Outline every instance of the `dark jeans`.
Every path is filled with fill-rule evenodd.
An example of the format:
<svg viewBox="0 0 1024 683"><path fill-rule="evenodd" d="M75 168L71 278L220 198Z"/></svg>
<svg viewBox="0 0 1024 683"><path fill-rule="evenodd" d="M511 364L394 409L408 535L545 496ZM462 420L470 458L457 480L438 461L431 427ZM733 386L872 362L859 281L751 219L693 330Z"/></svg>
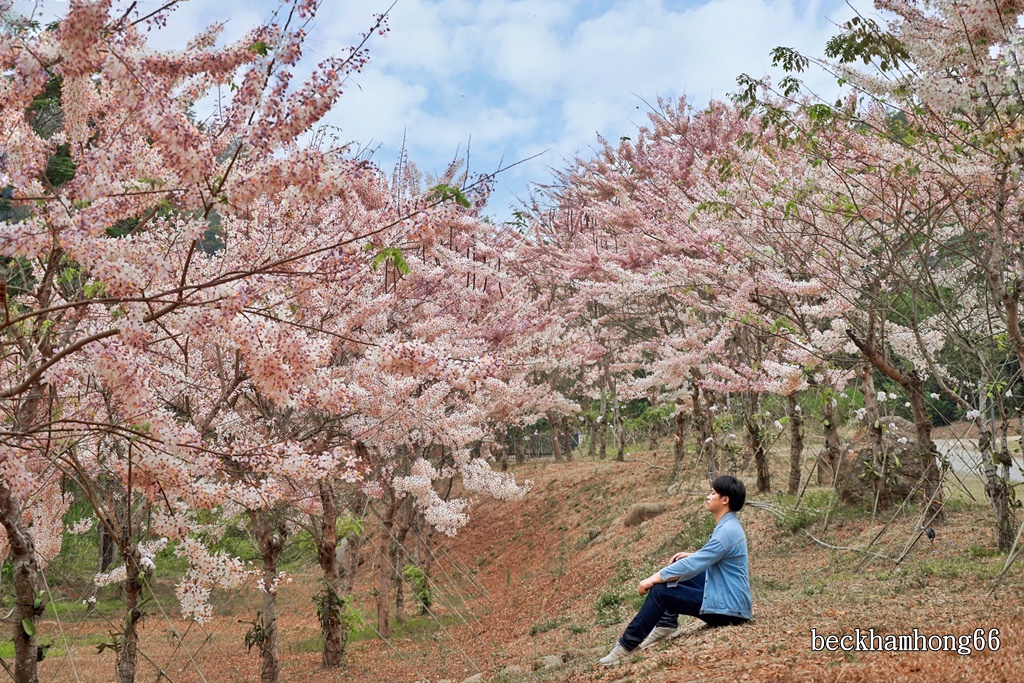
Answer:
<svg viewBox="0 0 1024 683"><path fill-rule="evenodd" d="M720 614L700 614L704 593L705 573L702 572L689 580L668 584L664 583L656 584L648 593L640 610L627 627L619 642L627 650L634 650L655 627L678 627L678 614L691 616L701 619L710 626L734 625L747 622L744 618Z"/></svg>

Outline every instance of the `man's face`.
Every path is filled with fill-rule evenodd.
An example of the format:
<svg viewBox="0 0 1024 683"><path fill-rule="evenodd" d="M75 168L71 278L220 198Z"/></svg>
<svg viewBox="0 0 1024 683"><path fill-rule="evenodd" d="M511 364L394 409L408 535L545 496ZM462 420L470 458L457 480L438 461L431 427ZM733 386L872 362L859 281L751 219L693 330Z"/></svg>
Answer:
<svg viewBox="0 0 1024 683"><path fill-rule="evenodd" d="M712 489L707 497L705 506L707 511L714 515L720 512L728 511L729 507L729 500L728 496L722 496L717 492Z"/></svg>

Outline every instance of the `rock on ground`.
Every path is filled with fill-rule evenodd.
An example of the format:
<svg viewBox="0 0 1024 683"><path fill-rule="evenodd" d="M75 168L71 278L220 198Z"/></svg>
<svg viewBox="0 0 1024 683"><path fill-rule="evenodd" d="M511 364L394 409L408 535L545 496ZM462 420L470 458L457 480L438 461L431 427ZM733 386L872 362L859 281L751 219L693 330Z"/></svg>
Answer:
<svg viewBox="0 0 1024 683"><path fill-rule="evenodd" d="M543 657L539 661L541 669L548 670L558 668L562 666L563 662L561 657L553 655L548 655Z"/></svg>

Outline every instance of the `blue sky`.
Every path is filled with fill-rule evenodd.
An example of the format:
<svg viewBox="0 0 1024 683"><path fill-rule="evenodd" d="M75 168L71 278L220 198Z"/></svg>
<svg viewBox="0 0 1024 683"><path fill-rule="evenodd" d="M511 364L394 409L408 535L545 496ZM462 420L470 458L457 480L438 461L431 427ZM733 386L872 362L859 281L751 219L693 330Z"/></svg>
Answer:
<svg viewBox="0 0 1024 683"><path fill-rule="evenodd" d="M820 56L826 41L854 11L840 0L397 0L390 14L391 34L371 40L371 64L354 78L326 122L340 129L339 138L373 148L376 162L390 172L405 138L411 160L426 172L440 172L456 154L463 156L470 141L470 170L483 173L542 152L541 156L501 174L488 211L499 221L507 218L517 197L526 198L531 183L549 181L551 168L563 168L577 153L586 156L600 134L614 140L646 122L646 113L657 98L686 96L697 106L736 90L735 77L744 72L757 76L770 73L769 51L780 44ZM268 17L278 5L277 0L190 0L172 15L167 29L154 36L156 46L180 49L190 35L214 21L227 21L224 39L231 40ZM308 40L307 66L352 44L372 23L372 14L386 10L393 0L324 0ZM61 12L67 0L42 0L39 11L45 19ZM833 88L824 75L809 75L808 82L825 91ZM36 3L31 0L16 0L15 9L28 14ZM139 0L142 9L159 7L166 0ZM853 0L862 13L872 12L868 0Z"/></svg>

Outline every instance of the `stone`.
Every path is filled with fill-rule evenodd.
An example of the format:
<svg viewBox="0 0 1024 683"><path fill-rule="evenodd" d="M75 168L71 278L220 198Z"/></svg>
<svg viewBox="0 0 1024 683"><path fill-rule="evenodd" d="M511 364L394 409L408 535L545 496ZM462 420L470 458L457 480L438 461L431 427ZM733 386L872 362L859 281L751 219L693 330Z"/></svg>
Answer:
<svg viewBox="0 0 1024 683"><path fill-rule="evenodd" d="M478 673L463 680L462 683L483 683L483 673Z"/></svg>
<svg viewBox="0 0 1024 683"><path fill-rule="evenodd" d="M510 665L503 668L499 673L504 678L513 680L524 673L524 669L516 665Z"/></svg>
<svg viewBox="0 0 1024 683"><path fill-rule="evenodd" d="M848 504L873 504L877 494L879 507L883 509L899 505L916 486L924 471L924 464L916 444L916 430L911 422L896 416L880 418L883 429L881 448L885 455L888 482L879 495L877 491L878 468L872 466L873 433L867 428L862 428L855 433L851 441L841 452L839 471L837 482L842 501Z"/></svg>
<svg viewBox="0 0 1024 683"><path fill-rule="evenodd" d="M548 655L540 658L540 668L547 670L558 668L562 666L563 662L561 657L554 655Z"/></svg>

